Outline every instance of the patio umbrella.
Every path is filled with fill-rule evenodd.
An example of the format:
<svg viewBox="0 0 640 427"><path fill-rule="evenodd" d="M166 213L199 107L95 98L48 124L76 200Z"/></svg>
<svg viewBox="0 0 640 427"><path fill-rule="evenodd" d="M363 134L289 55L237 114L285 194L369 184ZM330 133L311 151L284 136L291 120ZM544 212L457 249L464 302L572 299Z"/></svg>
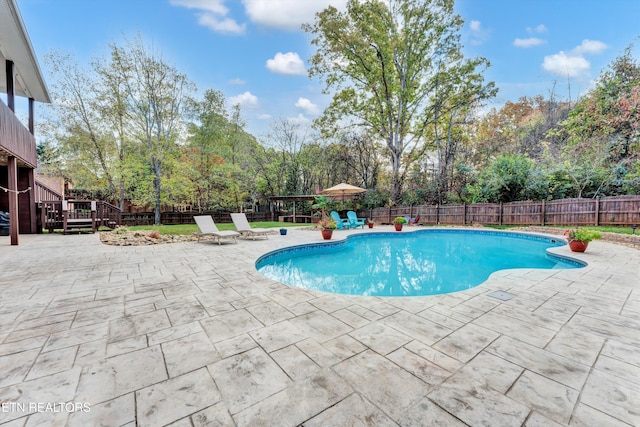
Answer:
<svg viewBox="0 0 640 427"><path fill-rule="evenodd" d="M366 192L368 190L359 187L344 183L339 184L334 186L326 189L321 192L321 194L331 196L343 196L343 200L345 195L354 195Z"/></svg>

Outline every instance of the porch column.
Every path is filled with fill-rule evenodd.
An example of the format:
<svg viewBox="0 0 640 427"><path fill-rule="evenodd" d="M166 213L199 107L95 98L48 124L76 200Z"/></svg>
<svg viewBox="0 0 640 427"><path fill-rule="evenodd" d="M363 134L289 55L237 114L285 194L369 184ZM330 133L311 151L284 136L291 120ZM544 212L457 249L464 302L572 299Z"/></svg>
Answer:
<svg viewBox="0 0 640 427"><path fill-rule="evenodd" d="M35 178L35 174L34 169L29 168L27 174L28 172L28 179L30 190L28 193L29 198L30 212L30 233L35 234L37 231L37 210L36 201Z"/></svg>
<svg viewBox="0 0 640 427"><path fill-rule="evenodd" d="M34 129L34 98L29 98L28 101L28 128L31 134L35 136Z"/></svg>
<svg viewBox="0 0 640 427"><path fill-rule="evenodd" d="M8 190L10 224L10 235L11 245L19 245L19 228L18 205L17 180L17 159L13 156L8 156Z"/></svg>

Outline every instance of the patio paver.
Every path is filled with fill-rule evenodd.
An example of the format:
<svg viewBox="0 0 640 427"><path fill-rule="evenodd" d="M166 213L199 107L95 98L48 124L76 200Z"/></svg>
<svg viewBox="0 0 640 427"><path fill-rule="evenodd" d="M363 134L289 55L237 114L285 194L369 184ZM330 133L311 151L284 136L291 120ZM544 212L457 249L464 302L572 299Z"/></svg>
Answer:
<svg viewBox="0 0 640 427"><path fill-rule="evenodd" d="M392 425L629 426L640 424L640 250L601 241L593 242L585 254L573 255L590 263L586 268L570 270L514 270L495 273L485 283L468 291L426 297L386 298L335 295L293 288L264 277L254 270L255 260L268 251L291 245L321 241L320 232L291 228L287 235L261 240L239 239L238 244L187 243L134 247L114 247L101 244L97 235L51 235L21 236L21 246L8 248L9 238L0 239L0 425L94 425L257 426ZM489 295L499 290L516 296L504 302ZM371 230L334 232L334 239ZM569 256L567 247L553 249Z"/></svg>

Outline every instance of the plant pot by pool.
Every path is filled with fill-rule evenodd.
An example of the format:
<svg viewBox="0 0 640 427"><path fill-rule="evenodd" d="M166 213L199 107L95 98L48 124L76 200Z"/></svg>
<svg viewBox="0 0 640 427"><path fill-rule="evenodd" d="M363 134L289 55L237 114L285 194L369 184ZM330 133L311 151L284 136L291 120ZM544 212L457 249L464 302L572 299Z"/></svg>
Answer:
<svg viewBox="0 0 640 427"><path fill-rule="evenodd" d="M280 229L280 235L286 235L287 233L287 229Z"/></svg>
<svg viewBox="0 0 640 427"><path fill-rule="evenodd" d="M571 251L576 252L585 252L588 246L589 242L582 241L578 240L570 240L569 243L569 247Z"/></svg>
<svg viewBox="0 0 640 427"><path fill-rule="evenodd" d="M324 240L330 240L332 237L333 230L331 229L322 229L321 232Z"/></svg>

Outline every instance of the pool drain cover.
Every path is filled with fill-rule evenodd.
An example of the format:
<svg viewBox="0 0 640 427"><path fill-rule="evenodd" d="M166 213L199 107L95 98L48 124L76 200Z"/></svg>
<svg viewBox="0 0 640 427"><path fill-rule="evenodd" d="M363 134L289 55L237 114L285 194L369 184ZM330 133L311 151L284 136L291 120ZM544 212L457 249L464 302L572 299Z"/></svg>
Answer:
<svg viewBox="0 0 640 427"><path fill-rule="evenodd" d="M489 296L500 300L505 301L509 300L515 297L516 295L503 291L495 291L487 295Z"/></svg>

